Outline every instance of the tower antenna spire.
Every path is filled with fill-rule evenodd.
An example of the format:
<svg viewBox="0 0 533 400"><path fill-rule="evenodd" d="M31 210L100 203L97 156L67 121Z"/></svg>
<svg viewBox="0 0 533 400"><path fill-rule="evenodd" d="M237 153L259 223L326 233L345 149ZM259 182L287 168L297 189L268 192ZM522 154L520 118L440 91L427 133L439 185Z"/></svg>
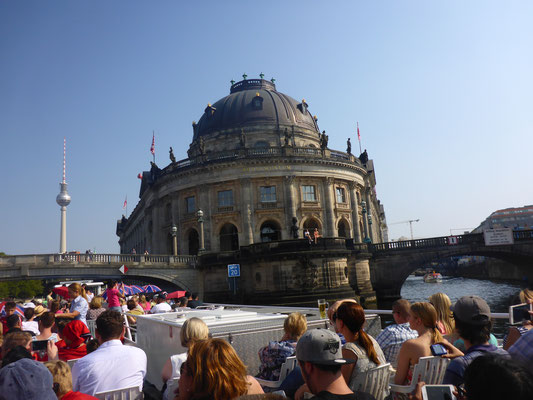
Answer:
<svg viewBox="0 0 533 400"><path fill-rule="evenodd" d="M62 183L66 183L66 138L64 138L63 155L63 174Z"/></svg>

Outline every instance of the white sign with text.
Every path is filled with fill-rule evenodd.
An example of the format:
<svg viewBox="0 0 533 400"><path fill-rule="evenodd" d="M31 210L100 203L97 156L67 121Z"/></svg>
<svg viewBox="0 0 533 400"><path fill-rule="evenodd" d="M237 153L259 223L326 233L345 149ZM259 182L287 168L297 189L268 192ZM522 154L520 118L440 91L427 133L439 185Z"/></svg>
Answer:
<svg viewBox="0 0 533 400"><path fill-rule="evenodd" d="M511 228L497 228L495 229L486 229L483 231L485 243L486 246L507 245L511 245L514 243L513 236L513 232Z"/></svg>

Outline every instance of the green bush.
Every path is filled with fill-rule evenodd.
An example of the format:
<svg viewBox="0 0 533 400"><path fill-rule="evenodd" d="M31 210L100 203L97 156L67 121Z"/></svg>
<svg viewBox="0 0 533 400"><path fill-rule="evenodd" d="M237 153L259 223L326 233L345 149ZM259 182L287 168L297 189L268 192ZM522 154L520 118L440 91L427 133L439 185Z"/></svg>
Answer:
<svg viewBox="0 0 533 400"><path fill-rule="evenodd" d="M18 298L23 299L27 299L42 295L44 290L43 285L41 280L21 280L19 281L14 281L0 282L0 299L4 299L10 297Z"/></svg>

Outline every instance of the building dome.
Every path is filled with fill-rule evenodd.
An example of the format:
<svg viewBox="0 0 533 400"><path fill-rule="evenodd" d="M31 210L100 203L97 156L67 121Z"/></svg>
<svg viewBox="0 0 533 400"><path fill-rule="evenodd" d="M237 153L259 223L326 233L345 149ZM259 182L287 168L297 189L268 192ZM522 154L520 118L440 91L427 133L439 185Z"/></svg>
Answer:
<svg viewBox="0 0 533 400"><path fill-rule="evenodd" d="M201 137L205 139L223 134L235 133L240 135L242 131L247 134L254 130L254 127L261 126L263 131L267 130L278 134L286 129L294 133L309 134L318 139L319 131L316 121L308 110L308 106L305 100L298 101L284 94L277 91L273 82L262 79L245 79L232 85L229 95L206 107L202 116L197 124L193 124L194 132L193 142Z"/></svg>

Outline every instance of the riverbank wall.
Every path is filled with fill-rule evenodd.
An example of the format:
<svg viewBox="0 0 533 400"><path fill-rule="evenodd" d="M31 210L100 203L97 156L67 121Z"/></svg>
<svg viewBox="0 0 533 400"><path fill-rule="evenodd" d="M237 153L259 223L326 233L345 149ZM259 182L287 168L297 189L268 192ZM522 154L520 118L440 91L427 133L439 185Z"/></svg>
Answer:
<svg viewBox="0 0 533 400"><path fill-rule="evenodd" d="M531 271L507 262L496 259L486 259L486 260L473 264L459 266L453 267L449 267L442 271L443 274L450 276L478 279L483 279L509 281L520 283L533 283L533 266L531 267Z"/></svg>

